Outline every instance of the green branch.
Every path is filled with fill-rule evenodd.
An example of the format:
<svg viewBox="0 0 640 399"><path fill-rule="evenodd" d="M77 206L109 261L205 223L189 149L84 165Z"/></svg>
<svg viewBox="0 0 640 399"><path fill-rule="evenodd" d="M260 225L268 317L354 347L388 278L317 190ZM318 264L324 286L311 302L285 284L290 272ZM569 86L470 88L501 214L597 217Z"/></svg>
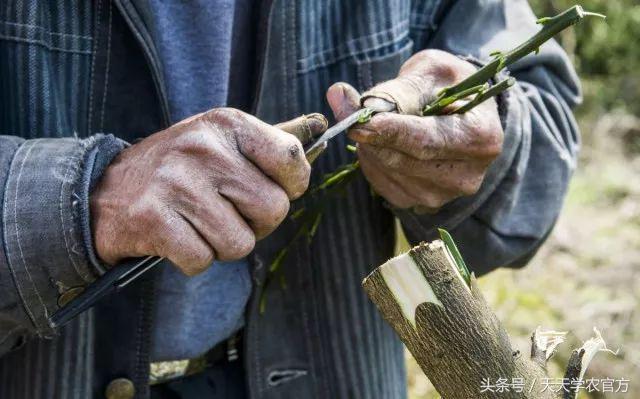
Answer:
<svg viewBox="0 0 640 399"><path fill-rule="evenodd" d="M514 85L516 81L515 78L510 77L510 78L505 79L498 83L485 90L480 92L470 101L453 112L457 114L462 114L472 109L485 101L502 93L509 88Z"/></svg>
<svg viewBox="0 0 640 399"><path fill-rule="evenodd" d="M530 53L537 52L542 45L563 30L575 24L587 16L593 16L605 18L603 15L585 11L581 6L577 5L556 16L538 19L538 23L542 25L542 29L536 34L528 40L507 53L496 52L492 53L494 59L468 78L457 84L443 89L439 94L437 99L425 107L424 111L428 110L442 99L453 96L466 90L485 83L492 79L495 75L506 67L521 59Z"/></svg>
<svg viewBox="0 0 640 399"><path fill-rule="evenodd" d="M423 111L423 116L427 116L438 115L442 113L445 109L448 106L459 100L463 99L474 94L478 94L484 91L488 90L489 86L486 82L485 84L474 86L470 88L464 90L458 93L455 93L447 97L442 98L426 107Z"/></svg>

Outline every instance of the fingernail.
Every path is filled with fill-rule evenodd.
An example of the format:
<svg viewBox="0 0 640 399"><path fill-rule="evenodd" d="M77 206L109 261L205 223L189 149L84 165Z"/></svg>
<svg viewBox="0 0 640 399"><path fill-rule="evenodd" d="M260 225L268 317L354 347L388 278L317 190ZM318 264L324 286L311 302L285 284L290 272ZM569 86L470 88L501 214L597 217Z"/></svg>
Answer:
<svg viewBox="0 0 640 399"><path fill-rule="evenodd" d="M398 108L396 104L385 99L377 97L369 97L364 100L363 104L364 106L372 109L377 112L389 112L394 111Z"/></svg>
<svg viewBox="0 0 640 399"><path fill-rule="evenodd" d="M313 113L306 116L306 120L310 130L311 130L313 136L320 134L325 131L328 127L328 121L325 116L319 113Z"/></svg>

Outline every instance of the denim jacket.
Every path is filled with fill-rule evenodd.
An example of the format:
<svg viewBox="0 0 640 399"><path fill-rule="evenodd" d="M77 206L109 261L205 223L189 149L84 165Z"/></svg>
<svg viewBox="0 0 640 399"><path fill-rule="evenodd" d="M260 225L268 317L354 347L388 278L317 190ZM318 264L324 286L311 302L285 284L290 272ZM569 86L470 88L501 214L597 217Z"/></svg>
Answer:
<svg viewBox="0 0 640 399"><path fill-rule="evenodd" d="M16 0L0 6L0 398L102 397L111 379L122 377L134 382L137 397L148 396L148 358L150 317L153 307L153 273L78 317L74 322L57 331L48 326L48 317L105 271L93 251L88 200L91 189L108 163L126 144L166 127L168 118L165 92L146 0L47 1ZM290 220L257 246L251 257L255 290L247 310L244 342L246 378L252 398L401 398L406 396L402 346L359 287L363 276L392 255L395 239L394 218L398 218L411 243L434 238L436 226L450 229L472 269L479 275L498 267L520 267L530 259L554 226L575 163L580 138L570 109L580 101L579 82L566 55L554 41L547 43L537 55L529 56L508 68L519 83L498 100L505 138L503 153L491 166L478 194L453 201L435 215L419 215L408 211L391 209L378 197L372 196L365 180L360 176L341 199L330 202L312 245L296 245L282 267L288 289L264 282L268 262L296 231ZM492 51L510 49L539 29L526 0L340 0L270 0L261 3L258 33L259 76L252 113L271 124L308 112L331 113L323 99L328 85L343 80L362 90L395 76L402 63L413 53L425 48L436 48L484 62ZM328 151L314 164L313 180L351 159L344 136L333 141ZM264 314L259 311L261 298L266 303Z"/></svg>

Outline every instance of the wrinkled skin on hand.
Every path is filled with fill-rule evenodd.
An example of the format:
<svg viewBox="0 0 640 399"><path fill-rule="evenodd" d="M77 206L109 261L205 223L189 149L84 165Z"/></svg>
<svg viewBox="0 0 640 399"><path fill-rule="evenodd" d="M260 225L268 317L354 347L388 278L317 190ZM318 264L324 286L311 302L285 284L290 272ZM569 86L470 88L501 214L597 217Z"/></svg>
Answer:
<svg viewBox="0 0 640 399"><path fill-rule="evenodd" d="M290 201L302 195L308 186L310 171L301 143L295 136L237 110L220 108L191 117L126 149L110 164L90 198L93 230L96 253L104 261L112 265L127 257L154 255L168 258L186 275L194 275L206 269L213 260L232 260L242 258L252 251L255 242L272 232L283 220L288 213ZM306 129L299 129L301 122L313 136L325 131L327 123L322 115L314 114L287 122L281 127L295 134Z"/></svg>
<svg viewBox="0 0 640 399"><path fill-rule="evenodd" d="M426 50L412 56L402 67L397 78L383 83L368 92L396 102L400 113L377 113L365 124L358 125L350 130L349 137L357 142L357 152L363 172L375 191L396 208L411 208L425 212L434 212L457 197L472 195L478 191L490 163L502 152L503 133L496 103L492 98L464 114L455 114L431 117L420 117L420 110L437 96L439 90L459 82L477 70L473 65L449 53L437 50ZM342 119L360 107L361 97L354 88L344 83L337 83L328 89L327 98L337 119ZM458 108L461 102L451 105Z"/></svg>

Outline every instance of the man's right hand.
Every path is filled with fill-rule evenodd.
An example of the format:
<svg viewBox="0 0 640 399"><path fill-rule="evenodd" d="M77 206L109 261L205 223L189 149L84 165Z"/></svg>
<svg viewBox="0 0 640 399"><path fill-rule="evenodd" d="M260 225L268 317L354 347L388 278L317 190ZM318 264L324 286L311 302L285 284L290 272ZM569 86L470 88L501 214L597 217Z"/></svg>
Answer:
<svg viewBox="0 0 640 399"><path fill-rule="evenodd" d="M187 275L194 275L206 269L214 260L230 260L242 258L252 251L256 240L270 234L283 220L289 211L289 202L303 194L309 183L310 168L300 141L294 136L238 110L221 108L194 116L127 148L110 164L90 198L95 248L99 258L111 265L125 258L152 255L168 258ZM327 122L321 115L314 114L282 124L282 128L288 131L296 130L296 121L307 124L314 136L326 130Z"/></svg>

